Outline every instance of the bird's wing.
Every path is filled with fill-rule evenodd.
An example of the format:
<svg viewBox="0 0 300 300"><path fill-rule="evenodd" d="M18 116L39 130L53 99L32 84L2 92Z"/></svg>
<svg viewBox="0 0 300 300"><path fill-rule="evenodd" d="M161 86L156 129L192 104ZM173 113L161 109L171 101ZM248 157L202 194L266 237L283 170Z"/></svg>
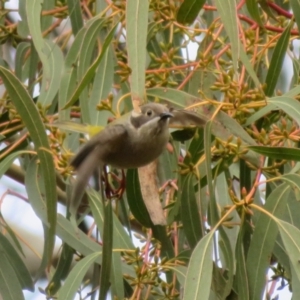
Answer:
<svg viewBox="0 0 300 300"><path fill-rule="evenodd" d="M121 147L121 144L123 140L122 138L126 136L127 132L123 125L116 124L116 125L109 126L99 133L93 137L90 141L85 144L71 162L71 164L77 171L77 176L72 188L72 192L70 202L70 211L72 215L75 215L80 203L89 179L95 171L97 167L101 168L104 166L105 162L101 160L106 150L107 151L114 151L117 147Z"/></svg>
<svg viewBox="0 0 300 300"><path fill-rule="evenodd" d="M119 147L121 142L123 141L123 137L127 136L127 132L125 128L122 124L117 124L108 126L86 143L73 158L70 163L74 168L74 169L78 169L82 163L86 160L89 155L92 155L94 158L94 163L98 161L101 156L101 152L105 151L109 147L113 151L114 148Z"/></svg>
<svg viewBox="0 0 300 300"><path fill-rule="evenodd" d="M173 125L186 126L204 126L206 123L206 121L198 114L192 111L171 109L170 111L173 115L173 118L170 118L170 119L169 123L171 127Z"/></svg>

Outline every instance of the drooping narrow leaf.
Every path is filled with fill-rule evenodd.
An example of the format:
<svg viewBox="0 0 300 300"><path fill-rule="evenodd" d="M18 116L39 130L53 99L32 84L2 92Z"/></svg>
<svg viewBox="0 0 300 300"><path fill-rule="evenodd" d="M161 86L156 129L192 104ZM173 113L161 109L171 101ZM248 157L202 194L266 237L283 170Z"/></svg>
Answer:
<svg viewBox="0 0 300 300"><path fill-rule="evenodd" d="M28 37L30 33L29 32L27 16L26 9L26 2L31 1L29 0L24 0L19 2L19 12L21 19L18 23L17 30L18 28L18 33L21 37L26 38Z"/></svg>
<svg viewBox="0 0 300 300"><path fill-rule="evenodd" d="M247 54L241 45L240 46L240 59L252 80L257 88L261 88L261 84L255 72L253 67Z"/></svg>
<svg viewBox="0 0 300 300"><path fill-rule="evenodd" d="M209 299L210 290L211 286L212 274L212 269L213 265L212 258L213 243L212 240L214 233L213 231L202 238L195 248L192 254L187 271L184 289L184 294L183 299L195 300L202 299Z"/></svg>
<svg viewBox="0 0 300 300"><path fill-rule="evenodd" d="M41 18L41 30L44 31L46 30L52 25L53 17L52 15L42 15ZM42 4L42 10L45 11L51 10L55 8L55 0L48 0L46 1L42 1L41 6Z"/></svg>
<svg viewBox="0 0 300 300"><path fill-rule="evenodd" d="M22 289L26 289L30 291L34 291L34 285L30 274L27 268L17 252L6 237L0 231L0 252L4 255L6 255L6 258L8 262L13 269L20 284L22 288ZM1 288L0 290L0 295L1 293Z"/></svg>
<svg viewBox="0 0 300 300"><path fill-rule="evenodd" d="M244 125L245 127L250 125L254 123L258 120L262 118L273 110L276 110L276 106L272 105L273 104L269 104L267 105L256 112L249 117Z"/></svg>
<svg viewBox="0 0 300 300"><path fill-rule="evenodd" d="M161 257L163 258L172 259L174 256L174 250L172 242L170 238L167 233L166 227L165 226L157 225L153 225L151 228L153 232L153 237L157 239L161 244ZM172 274L168 273L166 274L168 282L172 282Z"/></svg>
<svg viewBox="0 0 300 300"><path fill-rule="evenodd" d="M91 67L91 61L93 61L94 56L97 37L99 37L101 29L105 23L103 19L98 16L96 16L87 24L87 28L82 37L81 48L80 46L78 59L79 61L77 69L77 81L80 82L86 74L87 70ZM91 124L90 116L90 112L92 109L96 111L96 107L90 107L88 86L83 88L79 97L80 101L81 113L81 117L84 123ZM101 53L102 57L105 57L106 49L104 51L102 48ZM95 67L94 71L95 73L96 69ZM104 52L102 56L103 50Z"/></svg>
<svg viewBox="0 0 300 300"><path fill-rule="evenodd" d="M65 65L60 84L59 91L59 99L58 103L59 107L59 121L65 121L70 119L70 113L69 109L62 109L66 104L69 98L70 98L76 87L77 81L77 70L76 66L78 62L79 51L81 46L83 37L86 31L86 27L83 27L77 35L68 52L65 59Z"/></svg>
<svg viewBox="0 0 300 300"><path fill-rule="evenodd" d="M124 284L123 275L122 262L120 253L116 252L112 252L112 273L111 271L112 288L111 286L112 294L119 299L124 299Z"/></svg>
<svg viewBox="0 0 300 300"><path fill-rule="evenodd" d="M147 33L148 21L148 14L149 0L127 0L126 3L126 31L128 59L128 63L131 70L131 78L130 83L132 99L144 99L145 83L146 50Z"/></svg>
<svg viewBox="0 0 300 300"><path fill-rule="evenodd" d="M0 178L2 177L11 165L15 159L16 159L21 155L29 152L27 151L17 151L9 155L2 160L0 166Z"/></svg>
<svg viewBox="0 0 300 300"><path fill-rule="evenodd" d="M108 96L112 89L114 77L113 53L111 45L106 50L105 54L96 71L94 82L90 95L89 103L91 122L92 125L103 126L107 125L107 121L108 117L112 115L112 113L104 110L102 111L97 110L96 108L100 101L107 99Z"/></svg>
<svg viewBox="0 0 300 300"><path fill-rule="evenodd" d="M101 253L97 252L89 255L84 258L79 262L78 262L69 274L62 287L58 292L58 300L73 300L78 289L83 279L87 272L90 267L94 263Z"/></svg>
<svg viewBox="0 0 300 300"><path fill-rule="evenodd" d="M244 233L246 229L243 223L240 229L240 230L236 245L236 275L234 280L236 281L235 287L236 285L237 287L238 293L238 297L239 299L250 300L250 296L248 280L247 270L245 258L245 253L243 243L243 239Z"/></svg>
<svg viewBox="0 0 300 300"><path fill-rule="evenodd" d="M266 272L269 265L269 260L278 232L277 227L273 220L265 214L261 213L257 222L256 223L254 232L249 249L246 263L250 293L250 299L260 299L263 293L263 289L264 289ZM282 184L272 191L272 192L267 199L266 204L264 208L273 215L280 218L283 214L285 210L286 204L290 191L290 187L286 184Z"/></svg>
<svg viewBox="0 0 300 300"><path fill-rule="evenodd" d="M290 89L290 90L283 94L283 96L292 98L299 94L300 92L300 85L296 85L296 86Z"/></svg>
<svg viewBox="0 0 300 300"><path fill-rule="evenodd" d="M112 266L112 260L113 238L113 215L112 206L110 200L108 200L107 203L104 203L104 215L103 234L102 238L103 246L102 261L100 275L100 285L99 287L100 291L99 300L105 300L109 289L110 283L110 278L112 271L111 272Z"/></svg>
<svg viewBox="0 0 300 300"><path fill-rule="evenodd" d="M227 34L230 40L231 48L231 52L233 63L233 67L236 73L238 73L238 62L240 55L240 43L238 25L237 10L236 3L235 1L227 0L215 0L215 4L220 15L222 22L224 25Z"/></svg>
<svg viewBox="0 0 300 300"><path fill-rule="evenodd" d="M246 5L249 12L252 18L261 26L263 26L263 21L262 23L261 15L259 9L259 3L255 0L246 0Z"/></svg>
<svg viewBox="0 0 300 300"><path fill-rule="evenodd" d="M26 42L22 42L17 46L16 57L15 62L16 60L15 71L16 77L20 79L22 81L22 72L24 65L23 63L25 63L24 60L25 57L30 48L30 43Z"/></svg>
<svg viewBox="0 0 300 300"><path fill-rule="evenodd" d="M290 32L291 29L293 25L293 24L292 20L289 25L286 28L277 42L273 52L265 82L267 86L265 92L265 94L270 98L273 94L282 68L284 58L289 44Z"/></svg>
<svg viewBox="0 0 300 300"><path fill-rule="evenodd" d="M296 148L285 147L281 147L261 146L250 146L246 148L248 148L258 153L273 159L282 159L300 161L300 149Z"/></svg>
<svg viewBox="0 0 300 300"><path fill-rule="evenodd" d="M288 223L281 220L278 220L278 227L286 250L289 256L291 264L291 268L293 268L294 272L298 279L298 283L300 280L300 268L299 264L300 248L300 243L299 238L300 234L300 230L298 229L294 226Z"/></svg>
<svg viewBox="0 0 300 300"><path fill-rule="evenodd" d="M57 224L57 234L60 238L74 249L85 256L95 252L102 252L102 248L100 244L93 241L84 233L79 229L74 227L74 226L71 222L61 215L59 213ZM101 264L101 254L97 260L97 264Z"/></svg>
<svg viewBox="0 0 300 300"><path fill-rule="evenodd" d="M298 30L300 29L300 10L299 1L297 0L290 0L289 2L291 6L295 20L297 24Z"/></svg>
<svg viewBox="0 0 300 300"><path fill-rule="evenodd" d="M63 243L62 249L57 266L56 267L55 272L48 285L46 289L48 295L55 295L59 289L60 289L62 280L64 280L67 276L69 272L73 259L74 249L70 247L67 243Z"/></svg>
<svg viewBox="0 0 300 300"><path fill-rule="evenodd" d="M71 21L72 31L75 36L76 36L79 31L83 26L83 20L81 12L80 1L81 0L67 0L69 15Z"/></svg>
<svg viewBox="0 0 300 300"><path fill-rule="evenodd" d="M189 164L191 163L196 164L204 152L204 133L203 128L197 128L197 129L191 142L189 146L188 151L189 155L186 155L184 159L184 163L188 165Z"/></svg>
<svg viewBox="0 0 300 300"><path fill-rule="evenodd" d="M292 98L283 96L279 97L273 97L269 99L267 99L267 103L269 103L281 109L288 115L292 118L300 125L300 103L296 100Z"/></svg>
<svg viewBox="0 0 300 300"><path fill-rule="evenodd" d="M1 299L10 300L25 300L25 299L22 292L22 288L17 277L13 268L10 264L8 259L4 252L0 251L0 295Z"/></svg>
<svg viewBox="0 0 300 300"><path fill-rule="evenodd" d="M177 21L182 24L184 25L193 23L194 21L197 17L201 9L205 3L205 0L184 0L182 4L180 6L177 15Z"/></svg>
<svg viewBox="0 0 300 300"><path fill-rule="evenodd" d="M206 159L205 160L207 179L208 191L210 196L209 209L208 222L211 227L214 227L220 219L219 212L219 204L216 197L214 184L217 184L217 179L213 179L212 174L211 142L211 134L212 122L208 121L204 128L205 154ZM222 261L222 267L229 270L226 280L221 274L217 284L218 288L221 292L219 292L221 298L226 298L230 293L233 281L233 277L234 261L233 254L230 242L228 236L221 225L219 228L219 251L221 251L224 257L224 261Z"/></svg>
<svg viewBox="0 0 300 300"><path fill-rule="evenodd" d="M127 200L131 211L135 218L144 226L149 228L152 224L149 214L143 201L143 200L140 189L140 184L139 182L137 170L131 169L127 171L126 186L126 188Z"/></svg>
<svg viewBox="0 0 300 300"><path fill-rule="evenodd" d="M60 81L62 68L63 64L63 58L62 53L60 49L57 45L50 41L43 38L41 24L41 16L42 0L33 0L31 1L26 1L26 8L28 24L30 33L36 50L43 65L43 75L39 98L39 102L44 106L50 105L57 93Z"/></svg>
<svg viewBox="0 0 300 300"><path fill-rule="evenodd" d="M10 95L12 101L21 117L21 118L29 132L40 161L40 165L44 183L47 212L47 221L49 225L49 232L48 238L45 242L45 247L47 250L48 255L47 260L49 264L52 257L52 252L54 245L56 218L56 203L57 199L56 188L55 168L44 124L38 111L34 103L22 84L11 72L0 66L0 74L7 90Z"/></svg>
<svg viewBox="0 0 300 300"><path fill-rule="evenodd" d="M295 300L296 299L300 298L300 280L295 271L296 268L292 267L291 269L292 279L291 284L293 288L292 292L292 296Z"/></svg>
<svg viewBox="0 0 300 300"><path fill-rule="evenodd" d="M183 229L184 231L191 249L195 247L203 235L202 226L200 218L199 211L196 200L195 192L194 187L194 178L193 174L189 174L182 176L179 186L180 196L179 195L180 200L181 218L183 225Z"/></svg>
<svg viewBox="0 0 300 300"><path fill-rule="evenodd" d="M25 185L28 196L29 200L30 198L30 203L35 213L40 220L47 225L48 225L47 219L46 204L42 196L43 191L40 190L41 187L39 183L38 169L38 165L37 160L33 159L32 159L30 163L28 164L25 176Z"/></svg>

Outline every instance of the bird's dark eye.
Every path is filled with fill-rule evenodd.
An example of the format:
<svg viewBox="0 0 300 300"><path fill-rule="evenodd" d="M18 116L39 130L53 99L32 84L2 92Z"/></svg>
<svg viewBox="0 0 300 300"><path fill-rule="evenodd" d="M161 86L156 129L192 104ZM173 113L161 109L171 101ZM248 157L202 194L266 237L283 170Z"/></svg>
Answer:
<svg viewBox="0 0 300 300"><path fill-rule="evenodd" d="M148 117L152 116L152 110L148 110L146 113L146 114Z"/></svg>

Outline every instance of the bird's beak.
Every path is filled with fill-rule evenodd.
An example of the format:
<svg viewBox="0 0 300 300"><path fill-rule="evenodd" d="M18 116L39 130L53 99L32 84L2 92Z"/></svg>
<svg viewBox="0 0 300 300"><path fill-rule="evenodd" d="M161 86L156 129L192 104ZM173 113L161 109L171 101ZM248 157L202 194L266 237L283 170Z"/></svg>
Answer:
<svg viewBox="0 0 300 300"><path fill-rule="evenodd" d="M170 112L167 112L160 114L160 118L161 120L173 117L173 114L169 113Z"/></svg>

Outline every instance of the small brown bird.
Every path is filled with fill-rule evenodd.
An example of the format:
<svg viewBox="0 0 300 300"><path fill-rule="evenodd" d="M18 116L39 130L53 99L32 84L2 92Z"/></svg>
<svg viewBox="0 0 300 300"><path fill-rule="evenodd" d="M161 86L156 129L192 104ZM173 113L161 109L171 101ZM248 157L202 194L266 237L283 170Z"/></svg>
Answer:
<svg viewBox="0 0 300 300"><path fill-rule="evenodd" d="M149 103L140 107L140 112L132 111L130 115L125 119L121 118L111 123L84 145L75 156L71 162L71 164L77 172L76 179L72 190L71 203L71 210L76 212L89 179L96 168L108 165L123 169L137 168L148 164L156 159L163 151L168 141L169 137L168 124L173 115L167 107L161 104L155 103Z"/></svg>

